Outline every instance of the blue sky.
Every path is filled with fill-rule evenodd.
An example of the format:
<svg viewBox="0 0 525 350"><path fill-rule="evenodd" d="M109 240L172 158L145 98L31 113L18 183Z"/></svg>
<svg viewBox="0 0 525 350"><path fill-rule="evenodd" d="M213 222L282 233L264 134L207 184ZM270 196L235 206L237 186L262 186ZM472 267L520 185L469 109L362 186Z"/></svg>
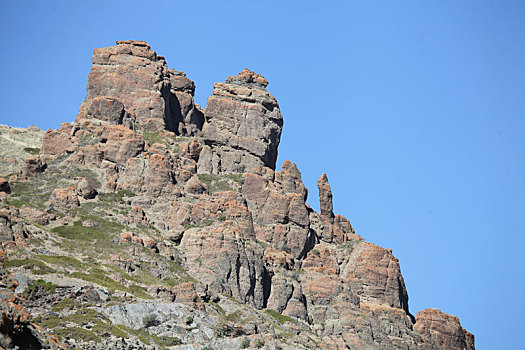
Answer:
<svg viewBox="0 0 525 350"><path fill-rule="evenodd" d="M460 317L462 325L476 335L477 349L515 349L523 346L520 340L525 324L522 314L525 310L523 265L525 189L525 1L386 1L364 0L360 1L158 1L154 2L124 1L0 1L2 52L0 59L0 124L25 127L34 124L45 129L58 127L62 121L73 121L83 99L94 48L113 45L116 40L146 40L173 68L184 71L197 85L196 101L204 106L213 84L248 67L265 76L270 82L268 90L278 98L285 121L279 155L279 166L286 158L297 164L310 191L309 205L318 209L316 180L326 171L333 190L335 211L349 218L358 232L368 240L392 250L400 260L410 298L410 308L413 313L431 306Z"/></svg>

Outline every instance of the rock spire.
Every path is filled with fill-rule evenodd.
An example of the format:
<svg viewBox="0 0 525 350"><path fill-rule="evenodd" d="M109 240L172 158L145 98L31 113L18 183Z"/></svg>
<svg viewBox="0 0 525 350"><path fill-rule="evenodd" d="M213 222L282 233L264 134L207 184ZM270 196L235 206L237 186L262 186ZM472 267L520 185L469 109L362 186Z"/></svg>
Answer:
<svg viewBox="0 0 525 350"><path fill-rule="evenodd" d="M264 166L274 169L277 158L277 149L279 144L283 121L277 101L265 88L268 83L262 76L246 69L237 75L228 77L225 83L215 83L213 95L209 98L205 112L205 123L202 134L206 143L199 161L199 172L216 174L233 173L241 173L255 167Z"/></svg>

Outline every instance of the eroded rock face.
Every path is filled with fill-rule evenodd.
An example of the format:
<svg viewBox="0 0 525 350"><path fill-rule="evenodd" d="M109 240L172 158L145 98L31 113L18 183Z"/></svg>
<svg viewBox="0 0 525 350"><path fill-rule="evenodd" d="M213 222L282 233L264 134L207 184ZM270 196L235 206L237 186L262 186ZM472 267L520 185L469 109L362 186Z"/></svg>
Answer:
<svg viewBox="0 0 525 350"><path fill-rule="evenodd" d="M472 350L475 348L474 343L474 335L462 328L458 318L454 316L445 313L437 309L428 309L418 312L416 317L417 321L414 326L414 330L422 336L428 348L437 349L466 350Z"/></svg>
<svg viewBox="0 0 525 350"><path fill-rule="evenodd" d="M221 293L228 295L258 308L262 308L265 300L263 286L264 268L261 249L256 242L251 219L248 209L241 199L234 192L223 192L218 196L213 197L205 196L201 197L199 202L194 205L191 215L193 222L202 223L185 231L181 241L180 248L184 251L185 263L190 273L204 283L205 295L212 298ZM201 227L214 217L221 217L222 224L217 225Z"/></svg>
<svg viewBox="0 0 525 350"><path fill-rule="evenodd" d="M277 157L277 148L279 144L283 121L276 99L264 89L268 82L261 76L247 69L235 76L227 78L225 83L215 83L213 95L209 98L205 112L206 123L203 128L203 135L206 144L199 160L199 173L223 174L228 173L242 173L251 168L265 166L274 169Z"/></svg>
<svg viewBox="0 0 525 350"><path fill-rule="evenodd" d="M407 294L399 263L390 250L368 243L356 234L348 219L333 213L332 192L325 173L318 181L320 212L316 212L306 204L308 193L296 164L285 160L280 171L274 171L282 120L276 100L265 90L268 81L248 69L216 85L205 112L204 138L187 138L180 135L199 135L204 116L193 100L195 85L183 73L168 69L164 61L146 43L129 41L96 51L86 99L74 124L63 123L60 129L47 131L40 154L49 167L40 175L44 163L37 158L29 160L22 175L30 181L12 181L13 193L7 194L0 178L0 192L7 201L0 201L0 245L18 261L17 272L34 269L24 267L27 261L35 259L41 277L95 284L81 289L61 285L47 295L41 290L26 303L32 312L68 319L76 310L54 308L62 298L82 299L82 309L86 300L102 305L88 308L108 313L107 302L116 303L105 321L141 328L156 345L156 335L180 335L185 347L196 343L216 348L240 348L241 335L265 338L270 349L284 337L283 349L333 348L380 349L474 349L474 337L460 326L458 319L434 309L419 312L417 322L409 312ZM15 309L2 310L4 281L0 286L0 334L17 334ZM129 343L120 338L103 335L96 348L147 347L130 333ZM94 233L82 238L95 243L78 245L66 237L55 237L59 226L66 230ZM119 286L119 291L103 291L97 283ZM212 317L213 322L199 320L197 309ZM158 308L178 312L171 321ZM94 279L86 273L104 274L108 279ZM20 208L9 205L12 196L21 203ZM78 321L86 333L95 328ZM74 341L72 346L85 348L87 343ZM31 202L31 193L44 198ZM62 256L58 264L49 255ZM139 301L144 297L156 299L146 303ZM27 325L22 312L20 325ZM69 322L59 328L74 327ZM33 179L38 187L30 188ZM88 268L93 261L97 269ZM0 260L0 281L3 272Z"/></svg>
<svg viewBox="0 0 525 350"><path fill-rule="evenodd" d="M309 228L310 221L306 202L306 190L301 180L301 175L295 164L285 160L281 171L275 172L268 168L255 169L254 173L246 173L242 191L254 221L257 238L270 243L273 247L286 251L296 258L300 258L304 256L313 243L313 237Z"/></svg>
<svg viewBox="0 0 525 350"><path fill-rule="evenodd" d="M349 260L342 273L343 280L350 285L353 291L364 301L387 305L391 307L400 308L404 310L408 313L408 296L400 268L398 259L394 257L390 251L367 242L363 242L354 247Z"/></svg>
<svg viewBox="0 0 525 350"><path fill-rule="evenodd" d="M130 41L118 41L116 46L95 49L93 57L93 65L89 77L86 98L77 117L77 121L91 118L105 121L114 124L122 124L133 129L137 122L139 127L144 126L149 131L170 130L182 135L194 135L200 132L204 120L202 114L195 106L193 102L194 84L179 72L168 69L165 59L150 48L148 44L142 41Z"/></svg>

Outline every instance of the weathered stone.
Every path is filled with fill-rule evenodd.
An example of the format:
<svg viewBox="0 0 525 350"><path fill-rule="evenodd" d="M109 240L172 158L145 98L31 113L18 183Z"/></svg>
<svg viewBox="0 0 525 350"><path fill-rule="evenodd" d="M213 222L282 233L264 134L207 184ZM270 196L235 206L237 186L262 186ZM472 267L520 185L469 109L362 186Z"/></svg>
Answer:
<svg viewBox="0 0 525 350"><path fill-rule="evenodd" d="M119 98L108 96L97 96L84 102L81 106L79 114L77 116L77 123L92 119L100 120L115 125L123 125L132 129L135 127L135 119L134 115L129 113L125 110L124 105Z"/></svg>
<svg viewBox="0 0 525 350"><path fill-rule="evenodd" d="M245 173L242 193L246 200L256 226L255 230L257 238L271 244L276 248L290 252L296 259L304 256L313 243L309 225L309 214L305 203L307 192L301 180L301 176L295 165L286 160L283 166L283 170L274 173L274 176L265 176L256 174L256 171L263 175L263 170L257 170L253 173Z"/></svg>
<svg viewBox="0 0 525 350"><path fill-rule="evenodd" d="M323 174L318 181L319 196L320 200L320 205L321 215L330 218L334 217L333 209L332 194L330 186L326 174Z"/></svg>
<svg viewBox="0 0 525 350"><path fill-rule="evenodd" d="M41 161L40 157L28 157L26 159L21 172L22 177L26 179L36 174L44 172L47 166L47 164Z"/></svg>
<svg viewBox="0 0 525 350"><path fill-rule="evenodd" d="M57 157L63 155L72 153L76 150L78 146L76 138L73 137L66 133L60 130L56 130L49 129L44 135L41 150L41 154L44 159Z"/></svg>
<svg viewBox="0 0 525 350"><path fill-rule="evenodd" d="M130 158L134 157L144 150L144 140L142 136L131 130L125 127L116 125L106 128L106 134L102 137L105 142L104 150L104 155L105 159L118 164L125 164Z"/></svg>
<svg viewBox="0 0 525 350"><path fill-rule="evenodd" d="M76 188L73 186L66 188L58 188L54 189L51 195L51 203L55 209L72 209L78 207L80 204L77 194Z"/></svg>
<svg viewBox="0 0 525 350"><path fill-rule="evenodd" d="M264 269L262 257L262 251L255 241L255 237L251 220L247 207L232 193L224 192L220 198L201 197L199 202L194 206L192 216L193 222L199 223L214 217L224 216L224 220L217 224L200 228L191 228L185 231L181 241L180 248L184 252L185 264L191 274L206 286L207 294L211 296L223 293L262 309L264 305L264 294L263 283Z"/></svg>
<svg viewBox="0 0 525 350"><path fill-rule="evenodd" d="M425 348L432 349L467 350L472 350L475 348L474 343L474 335L462 328L458 318L454 316L445 313L437 309L426 309L419 312L416 317L417 321L414 325L414 330L422 336L425 342Z"/></svg>
<svg viewBox="0 0 525 350"><path fill-rule="evenodd" d="M78 196L79 195L85 199L91 199L95 198L98 193L96 187L94 183L91 179L87 178L82 178L78 183L76 187Z"/></svg>
<svg viewBox="0 0 525 350"><path fill-rule="evenodd" d="M353 250L348 263L342 269L341 276L344 281L350 285L352 290L360 297L362 301L372 302L402 309L409 314L408 305L408 296L400 268L398 259L393 256L391 252L368 242L356 242L356 246L351 246Z"/></svg>
<svg viewBox="0 0 525 350"><path fill-rule="evenodd" d="M30 207L25 206L20 209L20 214L27 220L32 223L34 223L40 225L46 225L49 223L49 219L50 215L45 213L41 211Z"/></svg>
<svg viewBox="0 0 525 350"><path fill-rule="evenodd" d="M248 169L261 166L266 166L274 170L277 157L277 151L283 122L276 99L264 89L263 78L253 72L246 70L235 77L229 77L225 83L215 83L212 96L208 100L205 115L206 120L202 134L206 144L199 160L198 172L203 173L221 174L226 173L242 173Z"/></svg>
<svg viewBox="0 0 525 350"><path fill-rule="evenodd" d="M202 182L201 182L197 176L194 176L185 184L184 189L186 193L198 195L203 193L207 190L206 189Z"/></svg>
<svg viewBox="0 0 525 350"><path fill-rule="evenodd" d="M183 73L169 70L164 58L158 55L143 41L118 41L116 46L95 49L93 57L93 65L89 75L86 98L77 117L77 122L83 119L90 118L102 120L114 124L122 124L132 128L136 122L139 127L144 123L148 124L146 130L151 131L167 129L183 135L194 135L199 133L203 123L202 113L195 108L193 101L194 84L186 78ZM153 119L159 120L163 123L156 124L146 121Z"/></svg>

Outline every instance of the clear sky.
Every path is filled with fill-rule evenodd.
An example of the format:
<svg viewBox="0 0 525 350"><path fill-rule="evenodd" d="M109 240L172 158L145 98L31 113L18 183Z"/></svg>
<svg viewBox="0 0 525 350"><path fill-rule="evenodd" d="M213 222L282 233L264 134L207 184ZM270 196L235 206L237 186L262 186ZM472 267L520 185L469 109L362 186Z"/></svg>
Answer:
<svg viewBox="0 0 525 350"><path fill-rule="evenodd" d="M458 316L463 326L475 334L477 349L521 349L525 326L524 276L525 142L525 1L440 0L374 1L149 1L19 1L0 1L0 124L26 127L32 123L44 129L58 127L62 121L73 121L84 96L93 48L114 45L116 40L146 40L159 54L165 56L169 67L184 71L197 85L196 101L205 106L213 84L248 67L265 76L270 82L268 89L278 99L285 120L278 167L286 158L297 164L310 191L309 205L318 209L316 180L326 171L333 190L335 211L349 218L357 232L373 243L392 249L400 261L409 294L412 314L430 306Z"/></svg>

